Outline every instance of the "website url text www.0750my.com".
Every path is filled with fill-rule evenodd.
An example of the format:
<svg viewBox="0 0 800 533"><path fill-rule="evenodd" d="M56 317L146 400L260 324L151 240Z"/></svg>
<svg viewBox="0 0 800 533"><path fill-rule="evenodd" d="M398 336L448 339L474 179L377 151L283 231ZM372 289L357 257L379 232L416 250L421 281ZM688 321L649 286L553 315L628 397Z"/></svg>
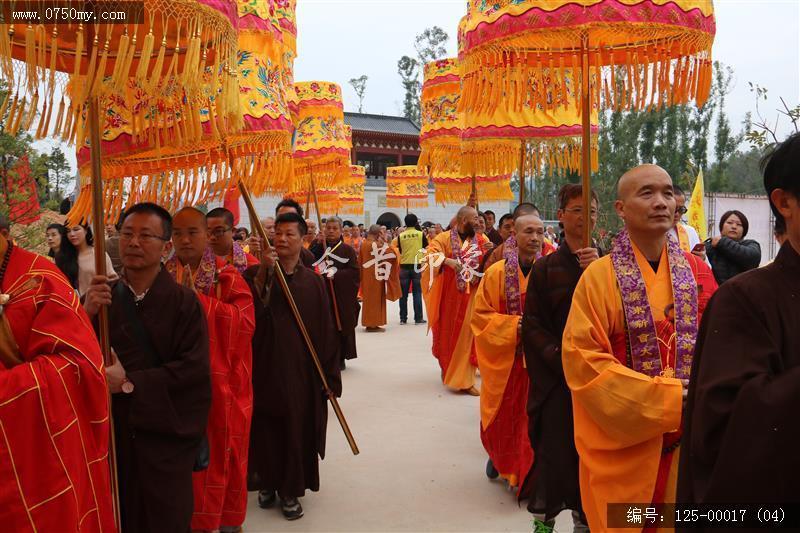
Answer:
<svg viewBox="0 0 800 533"><path fill-rule="evenodd" d="M0 13L4 22L15 24L139 24L144 21L144 1L88 1L58 0L48 1L24 0L22 1L0 1Z"/></svg>

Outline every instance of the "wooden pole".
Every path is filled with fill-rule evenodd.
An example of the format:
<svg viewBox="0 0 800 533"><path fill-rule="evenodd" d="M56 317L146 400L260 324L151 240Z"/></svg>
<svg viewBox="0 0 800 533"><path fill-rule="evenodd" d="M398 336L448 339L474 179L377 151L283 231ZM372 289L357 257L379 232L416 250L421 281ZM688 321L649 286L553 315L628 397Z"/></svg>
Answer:
<svg viewBox="0 0 800 533"><path fill-rule="evenodd" d="M519 175L520 191L520 195L519 200L520 204L525 202L526 194L526 181L525 177L526 155L526 142L524 139L521 141L520 156Z"/></svg>
<svg viewBox="0 0 800 533"><path fill-rule="evenodd" d="M334 393L330 389L325 374L314 346L292 294L289 288L282 268L277 264L275 270L279 284L289 304L299 329L312 358L317 373L320 378L325 392L344 432L353 454L357 456L360 452L343 412ZM246 185L240 180L239 188L248 210L251 222L251 226L258 234L266 248L263 253L268 253L272 248L266 233L260 221Z"/></svg>
<svg viewBox="0 0 800 533"><path fill-rule="evenodd" d="M584 226L583 241L584 246L588 247L592 244L591 240L592 226L590 215L592 197L591 192L591 113L592 109L589 68L589 41L588 34L584 33L582 37L582 44L581 48L582 60L581 76L582 80L581 86L582 120L582 165L581 169L582 183L583 215Z"/></svg>
<svg viewBox="0 0 800 533"><path fill-rule="evenodd" d="M90 94L88 101L88 114L90 146L90 160L92 176L92 222L94 237L95 274L101 276L107 276L106 264L105 231L104 225L105 219L103 209L103 188L101 166L101 142L99 114L100 99ZM121 523L119 487L116 458L116 449L114 423L111 408L111 397L109 392L108 398L109 420L109 465L111 477L115 521L118 531L121 531ZM104 364L109 367L114 363L110 345L109 320L108 310L107 306L101 306L98 315L98 325L99 343L103 354ZM88 24L89 30L88 34L90 46L94 46L95 30L94 24Z"/></svg>

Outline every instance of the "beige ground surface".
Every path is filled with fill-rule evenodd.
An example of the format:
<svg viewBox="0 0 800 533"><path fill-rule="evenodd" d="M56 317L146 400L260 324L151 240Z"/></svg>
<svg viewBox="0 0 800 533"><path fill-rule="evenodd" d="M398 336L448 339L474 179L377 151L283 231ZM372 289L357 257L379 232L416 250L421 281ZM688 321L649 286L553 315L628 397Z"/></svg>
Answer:
<svg viewBox="0 0 800 533"><path fill-rule="evenodd" d="M502 483L489 481L483 473L487 457L479 440L479 398L449 393L440 383L438 362L430 355L430 341L424 326L400 326L397 304L389 302L389 326L386 333L365 333L359 327L358 338L359 358L349 364L343 376L344 394L341 403L362 453L353 457L332 410L328 427L328 455L321 465L321 491L301 499L306 515L296 522L287 522L277 508L263 510L258 507L255 493L251 493L245 532L289 531L416 532L480 532L499 531L532 532L531 516ZM571 520L565 512L558 519L557 531L572 531Z"/></svg>

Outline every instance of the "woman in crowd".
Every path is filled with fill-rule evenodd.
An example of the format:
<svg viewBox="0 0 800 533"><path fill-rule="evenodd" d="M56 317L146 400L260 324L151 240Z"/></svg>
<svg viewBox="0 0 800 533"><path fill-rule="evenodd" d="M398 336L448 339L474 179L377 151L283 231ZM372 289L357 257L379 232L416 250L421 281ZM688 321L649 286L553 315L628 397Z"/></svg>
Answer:
<svg viewBox="0 0 800 533"><path fill-rule="evenodd" d="M707 256L712 266L715 277L719 285L741 273L757 268L761 261L761 248L757 241L744 239L748 233L749 223L745 215L736 209L722 214L719 225L720 235L709 239L705 243Z"/></svg>
<svg viewBox="0 0 800 533"><path fill-rule="evenodd" d="M72 225L67 231L67 239L62 241L61 249L56 258L56 264L65 274L80 296L84 295L88 289L92 279L96 274L93 235L91 229L88 225ZM105 255L107 274L113 280L117 279L111 259L106 253Z"/></svg>
<svg viewBox="0 0 800 533"><path fill-rule="evenodd" d="M48 257L55 258L59 251L62 244L66 239L66 227L61 224L54 223L49 225L46 230L46 243L49 248Z"/></svg>

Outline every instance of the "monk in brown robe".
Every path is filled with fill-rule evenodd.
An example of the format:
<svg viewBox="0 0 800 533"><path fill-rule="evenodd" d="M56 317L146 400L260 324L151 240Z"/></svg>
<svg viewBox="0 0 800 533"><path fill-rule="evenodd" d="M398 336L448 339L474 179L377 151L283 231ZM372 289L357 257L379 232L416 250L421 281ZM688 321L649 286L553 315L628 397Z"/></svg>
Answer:
<svg viewBox="0 0 800 533"><path fill-rule="evenodd" d="M360 308L358 297L360 274L360 268L356 251L344 243L342 237L342 220L337 217L329 217L325 223L324 230L324 240L315 242L310 248L315 258L317 270L323 277L330 296L332 313L339 333L340 363L341 369L345 368L345 360L357 358L355 334Z"/></svg>
<svg viewBox="0 0 800 533"><path fill-rule="evenodd" d="M678 502L695 504L729 504L733 503L772 504L772 508L800 500L800 457L797 452L800 430L797 421L797 407L800 402L800 219L800 135L796 133L775 149L764 164L765 187L776 219L785 224L787 239L772 264L742 274L723 284L711 300L700 328L693 364L684 421L683 450L680 456Z"/></svg>
<svg viewBox="0 0 800 533"><path fill-rule="evenodd" d="M95 276L86 295L84 307L91 317L97 314L101 305L109 305L110 341L117 358L115 364L106 368L107 381L112 396L123 533L157 532L185 532L189 530L193 511L192 469L202 462L202 447L211 401L209 358L209 341L204 313L194 292L177 284L161 265L161 259L172 232L172 221L168 212L157 205L145 203L132 206L124 213L120 235L120 250L124 268L123 278L109 285L105 276Z"/></svg>
<svg viewBox="0 0 800 533"><path fill-rule="evenodd" d="M284 516L291 521L302 517L303 511L298 498L304 496L306 490L319 491L319 473L318 458L324 458L328 412L322 384L284 293L273 273L274 268L281 268L286 274L287 283L303 319L332 391L339 396L341 392L337 337L324 280L311 270L303 266L299 259L303 238L307 231L304 219L296 214L289 213L277 216L274 254L265 254L261 266L249 269L245 276L253 285L256 295L256 330L253 343L254 408L252 421L249 470L249 490L259 490L258 501L262 508L270 507L276 503L276 491L280 497Z"/></svg>
<svg viewBox="0 0 800 533"><path fill-rule="evenodd" d="M396 283L399 289L399 271L398 264L400 253L392 246L388 245L380 226L374 224L369 230L367 237L361 245L359 251L358 263L361 269L361 284L363 308L362 319L362 324L368 332L382 332L386 330L381 327L387 324L386 300L391 299L388 291L390 283Z"/></svg>

